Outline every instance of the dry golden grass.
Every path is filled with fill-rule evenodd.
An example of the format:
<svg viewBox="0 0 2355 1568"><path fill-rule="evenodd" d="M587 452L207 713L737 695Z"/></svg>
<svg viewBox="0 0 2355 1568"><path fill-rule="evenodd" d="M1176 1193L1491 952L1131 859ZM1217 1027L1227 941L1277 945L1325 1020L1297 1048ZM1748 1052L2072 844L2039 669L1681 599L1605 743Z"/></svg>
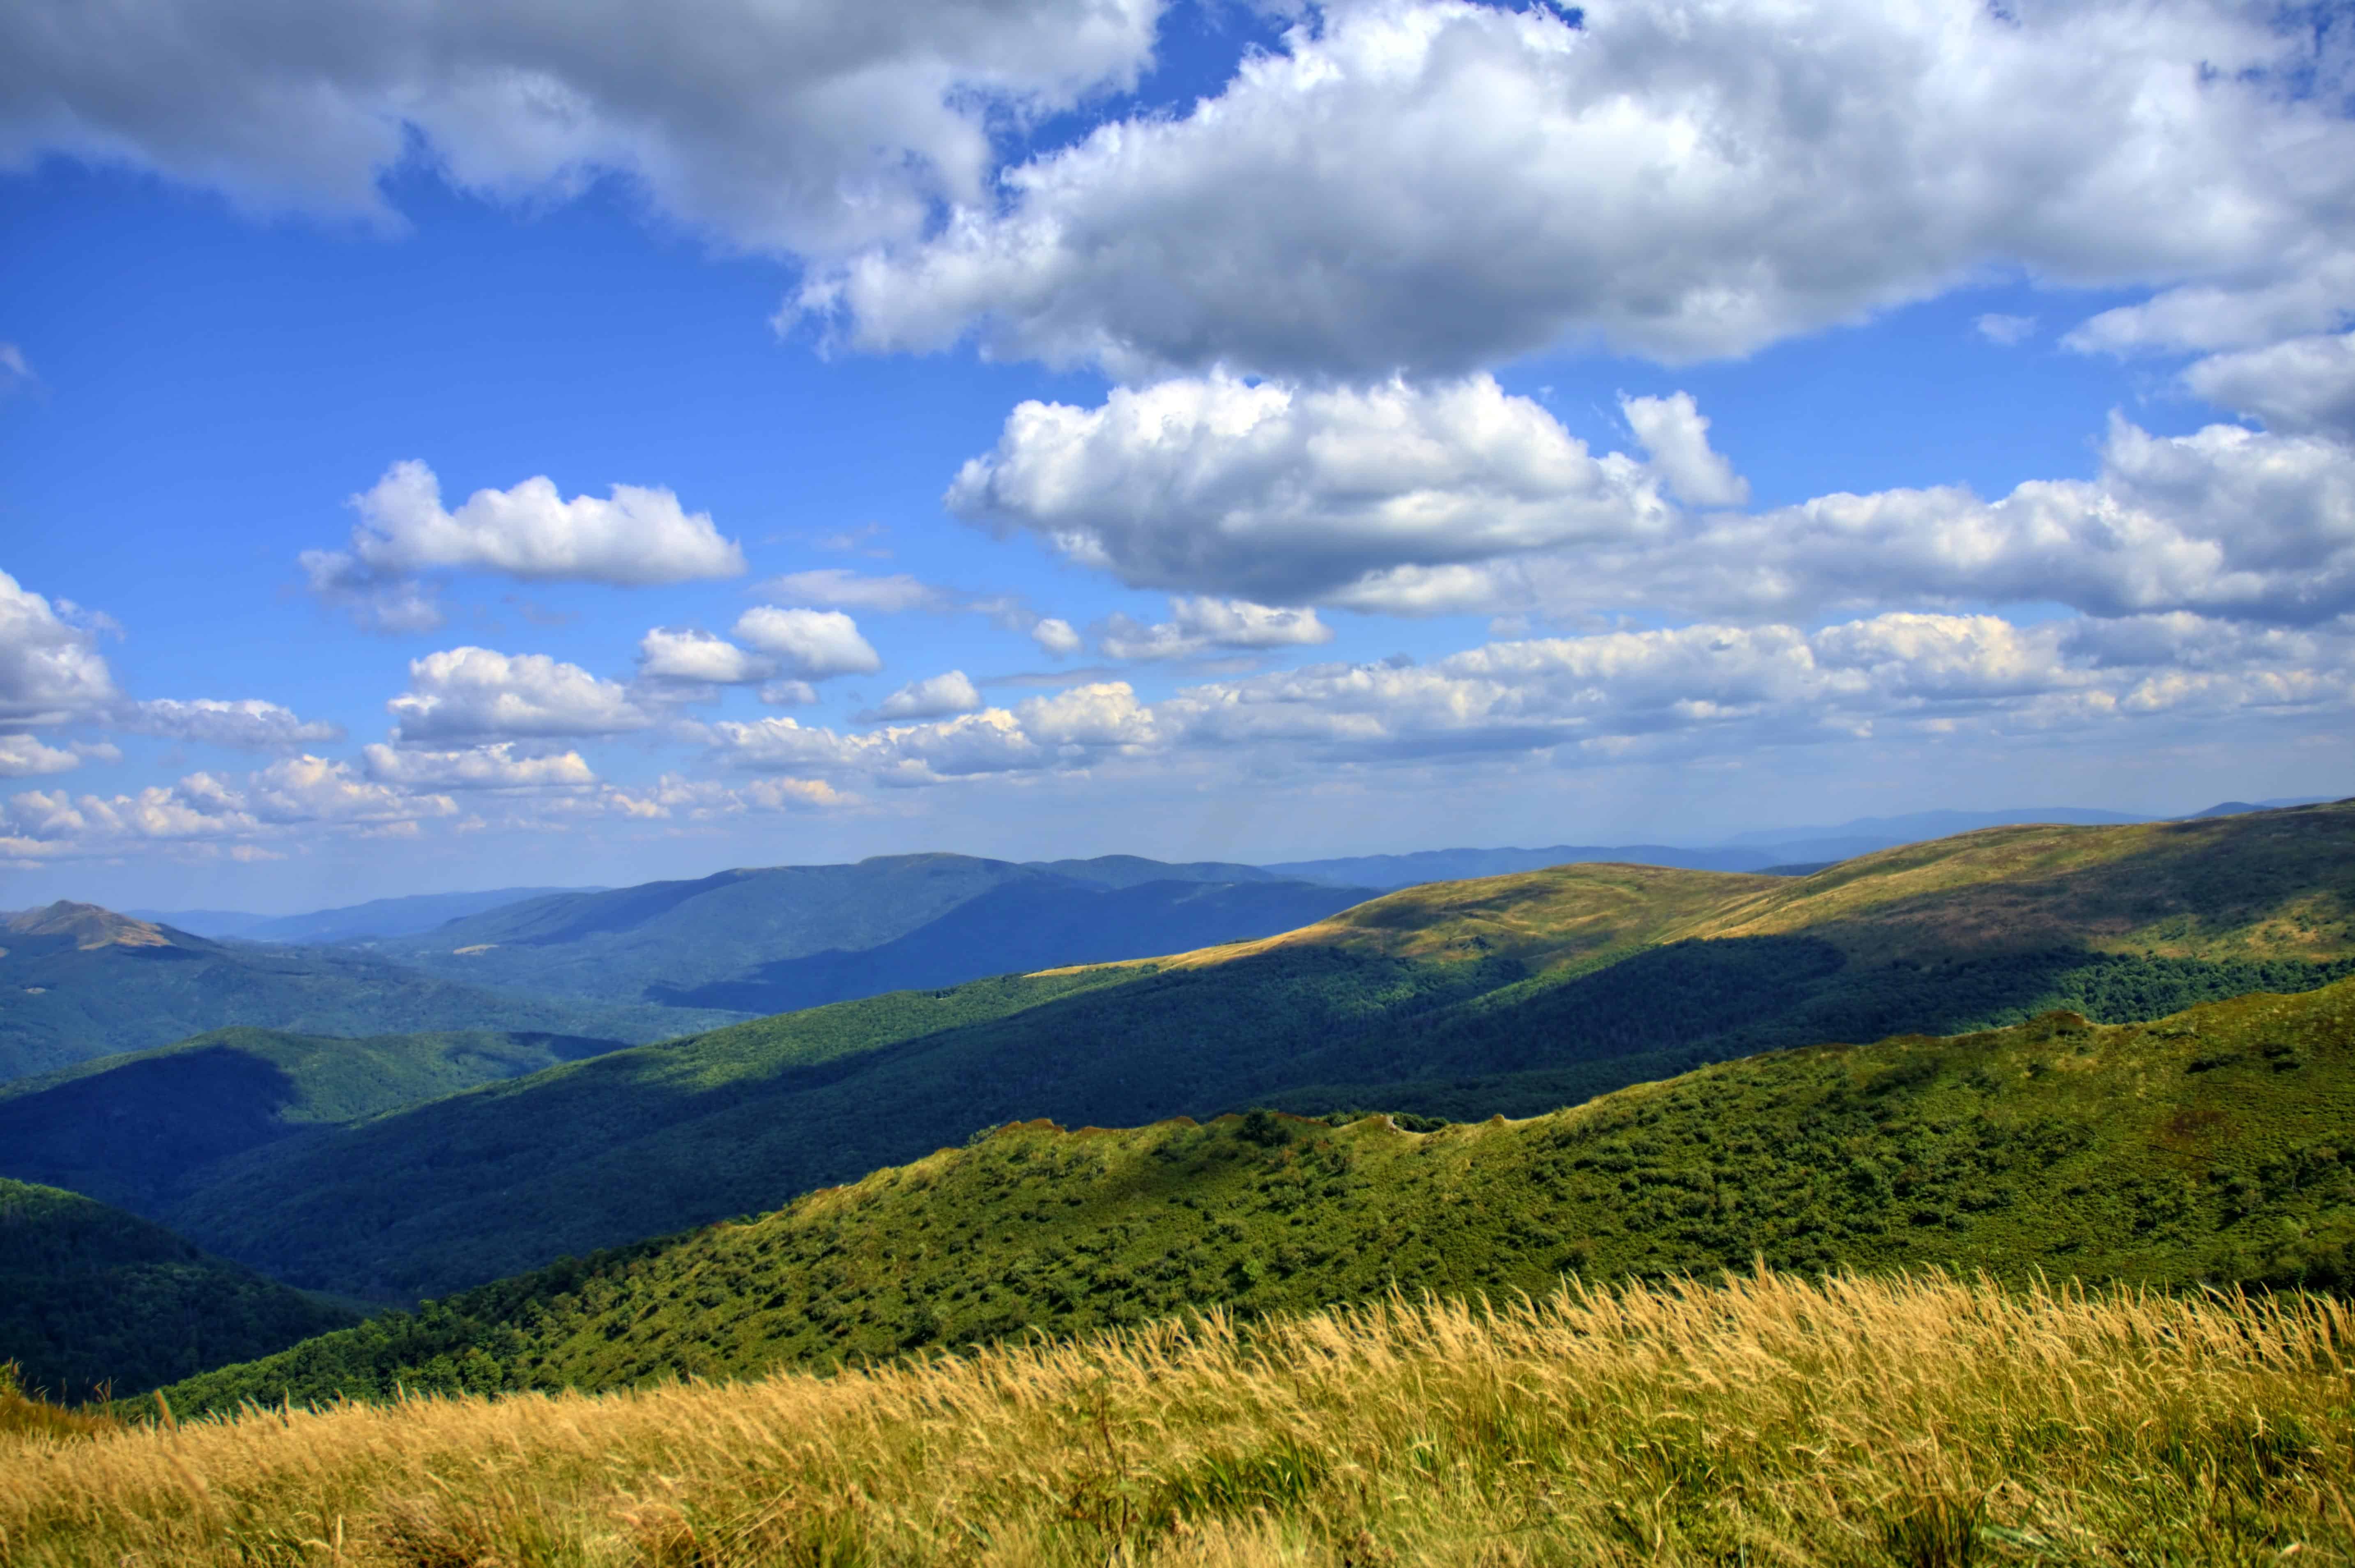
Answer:
<svg viewBox="0 0 2355 1568"><path fill-rule="evenodd" d="M1562 1293L1497 1308L1398 1303L1238 1330L1216 1319L1071 1346L1000 1349L968 1361L613 1395L417 1401L73 1437L0 1439L0 1559L11 1564L351 1563L370 1564L1201 1563L1849 1563L2348 1562L2355 1547L2350 1500L2352 1313L2332 1300L2020 1293L1940 1277L1811 1282L1764 1275L1707 1287Z"/></svg>

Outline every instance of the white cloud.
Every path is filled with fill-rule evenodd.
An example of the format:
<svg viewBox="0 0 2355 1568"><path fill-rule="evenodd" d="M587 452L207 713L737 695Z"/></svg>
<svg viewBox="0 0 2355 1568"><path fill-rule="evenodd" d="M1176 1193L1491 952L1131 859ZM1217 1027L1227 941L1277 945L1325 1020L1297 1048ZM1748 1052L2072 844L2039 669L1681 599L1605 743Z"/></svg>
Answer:
<svg viewBox="0 0 2355 1568"><path fill-rule="evenodd" d="M1014 412L995 453L965 464L948 498L968 518L1037 532L1066 555L1128 582L1393 614L1636 612L1759 618L2052 599L2102 617L2183 609L2295 624L2355 609L2355 448L2317 434L2274 434L2224 424L2166 438L2114 418L2093 481L2031 481L1990 502L1957 487L1834 494L1753 514L1730 510L1747 485L1709 445L1707 422L1685 393L1622 404L1648 456L1593 455L1541 408L1481 376L1440 386L1309 391L1216 377L1115 392L1095 410L1028 403ZM2349 349L2335 338L2193 369L2215 397L2245 385L2316 424L2331 417ZM1180 620L1148 632L1123 620L1112 627L1106 651L1135 658L1242 641L1197 634ZM1664 498L1661 490L1714 509L1696 514Z"/></svg>
<svg viewBox="0 0 2355 1568"><path fill-rule="evenodd" d="M1586 5L1575 24L1558 12L1437 0L1360 0L1322 7L1186 115L1127 119L1004 174L1005 204L961 206L937 232L816 270L795 304L870 349L936 348L973 332L991 354L1101 364L1124 377L1218 367L1295 376L1458 374L1567 341L1674 362L1731 355L1933 294L1999 266L2069 285L2169 285L2297 276L2337 249L2355 174L2355 132L2330 93L2285 90L2332 45L2251 7L2192 0L2005 8L1969 0L1726 0Z"/></svg>
<svg viewBox="0 0 2355 1568"><path fill-rule="evenodd" d="M14 778L38 776L69 771L80 766L82 759L72 751L50 747L30 735L0 735L0 777Z"/></svg>
<svg viewBox="0 0 2355 1568"><path fill-rule="evenodd" d="M960 596L902 573L885 576L863 575L839 568L822 568L784 574L756 585L755 590L774 599L892 613L912 610L947 610L962 608Z"/></svg>
<svg viewBox="0 0 2355 1568"><path fill-rule="evenodd" d="M773 673L773 665L714 635L696 630L674 630L658 628L650 630L641 641L639 653L640 676L647 679L695 684L731 685L759 683Z"/></svg>
<svg viewBox="0 0 2355 1568"><path fill-rule="evenodd" d="M421 163L464 190L515 199L571 196L611 171L667 217L747 248L817 249L919 231L931 203L985 196L992 126L1068 107L1088 92L1124 83L1150 57L1160 6L1152 0L945 0L920 6L879 7L834 0L779 6L745 0L683 0L655 15L624 6L550 6L513 0L442 6L358 0L325 11L287 10L258 0L133 0L101 8L69 0L27 0L0 13L0 165L27 167L48 152L140 168L228 194L250 207L383 217L380 181L417 148Z"/></svg>
<svg viewBox="0 0 2355 1568"><path fill-rule="evenodd" d="M844 674L874 673L881 668L881 658L859 632L855 620L842 611L761 606L746 611L735 623L732 634L741 641L781 661L788 672L807 681Z"/></svg>
<svg viewBox="0 0 2355 1568"><path fill-rule="evenodd" d="M0 342L0 395L13 393L33 386L38 379L20 346L13 342Z"/></svg>
<svg viewBox="0 0 2355 1568"><path fill-rule="evenodd" d="M1160 774L1228 757L1258 779L1356 765L1547 753L1570 763L1664 750L1733 757L1761 746L1832 743L1878 736L2030 735L2148 721L2284 717L2306 726L2337 723L2355 706L2355 616L2309 630L2252 627L2187 613L2016 625L1997 616L1894 612L1807 630L1788 625L1714 625L1488 643L1429 663L1327 664L1198 685L1147 705L1124 683L1101 683L940 722L849 735L783 718L717 725L709 732L717 758L737 768L910 786L1143 763Z"/></svg>
<svg viewBox="0 0 2355 1568"><path fill-rule="evenodd" d="M2193 364L2183 376L2190 389L2211 402L2262 419L2270 429L2292 433L2328 433L2344 440L2355 440L2355 333L2298 337L2265 347L2212 355Z"/></svg>
<svg viewBox="0 0 2355 1568"><path fill-rule="evenodd" d="M275 762L251 775L243 802L262 821L277 823L334 822L378 824L412 821L420 816L454 815L456 804L443 794L416 794L400 787L358 778L348 764L304 754ZM237 799L224 789L225 801Z"/></svg>
<svg viewBox="0 0 2355 1568"><path fill-rule="evenodd" d="M767 706L805 706L818 702L818 693L814 685L803 680L780 680L764 683L758 692L758 700Z"/></svg>
<svg viewBox="0 0 2355 1568"><path fill-rule="evenodd" d="M73 623L71 607L25 588L12 577L0 570L0 735L87 718L113 704L117 696L112 675L90 629Z"/></svg>
<svg viewBox="0 0 2355 1568"><path fill-rule="evenodd" d="M35 790L16 794L0 808L0 858L29 863L162 851L200 856L225 854L242 860L276 857L267 842L325 832L411 832L421 819L452 816L456 806L446 795L417 793L357 778L346 764L305 754L282 759L247 776L242 784L208 771L186 775L175 783L108 797Z"/></svg>
<svg viewBox="0 0 2355 1568"><path fill-rule="evenodd" d="M595 784L597 776L577 751L545 755L520 755L512 743L501 743L449 751L421 751L373 744L362 748L366 768L371 780L409 789L445 789L571 788Z"/></svg>
<svg viewBox="0 0 2355 1568"><path fill-rule="evenodd" d="M970 712L984 705L978 692L962 670L954 670L904 685L884 700L878 710L879 717L891 720L932 718Z"/></svg>
<svg viewBox="0 0 2355 1568"><path fill-rule="evenodd" d="M396 738L407 747L438 742L479 743L503 739L608 735L644 728L652 721L619 683L600 679L577 666L538 654L510 655L478 647L467 646L430 654L410 662L410 690L386 704L398 724Z"/></svg>
<svg viewBox="0 0 2355 1568"><path fill-rule="evenodd" d="M1700 414L1690 395L1679 392L1665 397L1622 397L1623 413L1649 456L1651 465L1677 498L1691 506L1729 507L1745 504L1751 496L1748 482L1737 474L1728 460L1710 448L1710 421Z"/></svg>
<svg viewBox="0 0 2355 1568"><path fill-rule="evenodd" d="M1100 641L1104 653L1121 659L1149 660L1191 657L1212 649L1252 650L1318 645L1330 641L1334 634L1313 609L1269 607L1237 599L1181 596L1171 599L1171 620L1145 627L1122 613L1108 618Z"/></svg>
<svg viewBox="0 0 2355 1568"><path fill-rule="evenodd" d="M304 721L282 705L257 699L229 701L201 698L193 700L155 699L130 704L114 715L113 725L125 732L249 750L285 750L313 744L343 740L346 733L341 726L323 721Z"/></svg>
<svg viewBox="0 0 2355 1568"><path fill-rule="evenodd" d="M1042 618L1029 629L1028 635L1042 651L1054 657L1063 658L1078 652L1082 645L1080 635L1068 620L1058 618Z"/></svg>
<svg viewBox="0 0 2355 1568"><path fill-rule="evenodd" d="M1974 324L1978 334L1988 341L2002 346L2016 346L2032 335L2038 324L2036 317L1987 312L1978 316Z"/></svg>
<svg viewBox="0 0 2355 1568"><path fill-rule="evenodd" d="M1186 588L1282 603L1329 593L1383 567L1471 561L1589 540L1659 534L1674 517L1646 465L1618 453L1597 459L1535 401L1508 395L1486 375L1429 387L1391 381L1368 388L1306 389L1217 376L1116 390L1096 409L1027 401L1012 411L995 451L964 463L945 498L956 514L1001 531L1030 530L1071 559L1108 570L1131 586Z"/></svg>
<svg viewBox="0 0 2355 1568"><path fill-rule="evenodd" d="M304 551L300 560L314 591L349 602L363 620L389 630L429 630L442 622L429 588L416 580L423 573L465 570L494 572L524 581L564 581L643 587L741 575L746 568L740 546L719 535L708 514L687 514L669 490L616 484L609 500L582 495L566 502L547 477L530 478L506 491L478 490L453 513L442 507L437 477L423 462L410 461L394 464L372 490L352 499L360 514L346 551Z"/></svg>

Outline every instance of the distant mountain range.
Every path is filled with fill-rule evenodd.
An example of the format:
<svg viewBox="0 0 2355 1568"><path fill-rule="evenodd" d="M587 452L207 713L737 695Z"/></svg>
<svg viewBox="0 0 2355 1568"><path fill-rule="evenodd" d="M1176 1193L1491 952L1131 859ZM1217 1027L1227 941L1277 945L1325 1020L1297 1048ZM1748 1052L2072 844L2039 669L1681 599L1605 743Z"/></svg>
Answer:
<svg viewBox="0 0 2355 1568"><path fill-rule="evenodd" d="M1282 878L1257 867L1214 863L1171 865L1127 856L1032 864L936 853L875 857L851 864L737 869L694 880L538 897L445 923L427 933L370 943L368 951L446 979L524 993L770 1013L897 989L944 986L989 975L1165 953L1277 934L1360 902L1374 890Z"/></svg>
<svg viewBox="0 0 2355 1568"><path fill-rule="evenodd" d="M656 1040L732 1018L730 1012L694 1012L634 1002L613 1003L512 995L424 974L363 951L223 943L91 906L61 901L41 909L0 916L0 1081L69 1066L91 1058L170 1044L213 1028L243 1024L333 1035L361 1035L449 1029L509 1030L635 1042Z"/></svg>
<svg viewBox="0 0 2355 1568"><path fill-rule="evenodd" d="M1425 883L1520 873L1564 863L1624 863L1712 871L1806 873L1854 856L1989 827L2047 823L2072 825L2126 825L2165 820L2095 810L2061 807L1982 811L1941 810L1855 820L1842 824L1756 831L1734 834L1722 845L1700 848L1647 844L1602 846L1561 844L1539 848L1456 849L1269 863L1266 871L1312 881L1344 883L1387 890ZM2327 797L2222 803L2181 820L2196 820L2324 802Z"/></svg>
<svg viewBox="0 0 2355 1568"><path fill-rule="evenodd" d="M280 916L218 910L165 911L134 908L124 913L203 937L287 944L325 944L405 936L429 930L452 919L547 895L602 891L598 888L516 887L472 892L435 894L378 899L353 906Z"/></svg>

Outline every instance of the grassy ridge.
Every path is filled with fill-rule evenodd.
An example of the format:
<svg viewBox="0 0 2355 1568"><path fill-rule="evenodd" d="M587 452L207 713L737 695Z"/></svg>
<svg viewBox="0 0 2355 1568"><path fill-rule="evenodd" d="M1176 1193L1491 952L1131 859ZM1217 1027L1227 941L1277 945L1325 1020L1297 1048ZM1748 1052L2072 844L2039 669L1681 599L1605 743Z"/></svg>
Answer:
<svg viewBox="0 0 2355 1568"><path fill-rule="evenodd" d="M104 1385L126 1394L174 1381L199 1368L261 1355L354 1322L353 1313L323 1304L201 1251L157 1226L75 1193L0 1179L0 1362L17 1363L24 1385L60 1399L84 1400ZM0 1404L15 1393L13 1382L0 1388Z"/></svg>
<svg viewBox="0 0 2355 1568"><path fill-rule="evenodd" d="M1708 1287L1560 1293L1490 1313L1446 1304L1312 1314L1236 1329L1220 1320L838 1378L784 1375L758 1383L276 1413L63 1441L0 1441L0 1552L27 1568L138 1563L403 1564L1570 1564L2109 1563L2240 1564L2343 1561L2355 1548L2355 1453L2343 1439L2355 1322L2329 1298L2244 1299L2009 1292L1941 1279L1802 1282L1769 1275Z"/></svg>
<svg viewBox="0 0 2355 1568"><path fill-rule="evenodd" d="M1565 1271L1604 1281L1766 1263L1807 1270L1950 1266L2021 1281L2044 1274L2169 1286L2209 1280L2350 1284L2355 1235L2355 981L2300 997L2246 996L2147 1026L2103 1027L2065 1013L1977 1036L1809 1049L1719 1065L1551 1116L1413 1134L1374 1117L1339 1127L1262 1115L1114 1132L1028 1124L806 1199L773 1214L554 1266L185 1382L171 1393L181 1410L430 1390L612 1387L681 1374L731 1375L1003 1339L1037 1328L1060 1335L1134 1324L1214 1303L1266 1314L1407 1291L1543 1293Z"/></svg>

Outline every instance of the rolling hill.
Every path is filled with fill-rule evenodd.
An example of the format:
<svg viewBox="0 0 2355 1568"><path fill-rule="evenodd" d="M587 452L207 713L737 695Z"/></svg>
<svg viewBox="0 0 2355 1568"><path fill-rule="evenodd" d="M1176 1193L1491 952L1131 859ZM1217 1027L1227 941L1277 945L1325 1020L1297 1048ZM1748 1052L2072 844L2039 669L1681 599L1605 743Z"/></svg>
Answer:
<svg viewBox="0 0 2355 1568"><path fill-rule="evenodd" d="M352 1039L237 1028L213 1031L170 1046L108 1057L0 1086L0 1169L19 1179L64 1188L139 1212L155 1212L192 1191L212 1162L312 1128L349 1122L621 1047L621 1042L562 1035L472 1031Z"/></svg>
<svg viewBox="0 0 2355 1568"><path fill-rule="evenodd" d="M318 1301L202 1252L164 1229L73 1192L0 1179L0 1361L18 1361L25 1387L78 1401L109 1386L118 1394L136 1393L207 1368L261 1355L356 1321L354 1312Z"/></svg>
<svg viewBox="0 0 2355 1568"><path fill-rule="evenodd" d="M1714 1060L1791 1045L1998 1026L2060 1006L2115 1024L2256 990L2308 991L2355 971L2355 805L2150 826L1998 829L1885 853L1798 880L1604 864L1408 890L1283 936L1145 962L1079 967L840 1003L571 1064L219 1161L204 1186L155 1215L205 1245L299 1284L383 1299L441 1294L549 1260L778 1203L1011 1119L1120 1125L1268 1103L1304 1111L1374 1107L1462 1117L1541 1111Z"/></svg>
<svg viewBox="0 0 2355 1568"><path fill-rule="evenodd" d="M444 978L520 991L595 1000L775 1012L890 990L945 985L1010 970L1135 957L1279 933L1348 906L1369 892L1275 878L1256 868L1216 863L1169 865L1126 856L1027 865L949 853L875 857L852 864L734 869L703 878L533 899L451 922L425 935L372 944L371 950Z"/></svg>
<svg viewBox="0 0 2355 1568"><path fill-rule="evenodd" d="M45 908L0 916L0 1081L65 1067L97 1057L166 1044L210 1029L238 1025L322 1034L370 1035L428 1030L474 1029L571 1034L639 1042L655 1040L730 1019L726 1012L697 1013L645 1004L515 996L434 977L360 952L218 942L91 906L61 901Z"/></svg>
<svg viewBox="0 0 2355 1568"><path fill-rule="evenodd" d="M1381 1115L1335 1125L1261 1112L1119 1131L1024 1123L750 1218L555 1266L319 1339L254 1364L204 1372L170 1391L181 1411L427 1391L625 1386L677 1375L739 1376L784 1364L827 1365L1045 1331L1060 1337L1220 1305L1252 1315L1380 1299L1390 1292L1543 1296L1566 1271L1600 1282L1766 1266L1805 1271L1945 1267L2025 1284L2043 1276L2176 1287L2200 1282L2343 1287L2355 1283L2355 980L2295 997L2253 994L2139 1025L2105 1026L2061 1012L1995 1032L1799 1050L1714 1065L1544 1117L1409 1132Z"/></svg>

